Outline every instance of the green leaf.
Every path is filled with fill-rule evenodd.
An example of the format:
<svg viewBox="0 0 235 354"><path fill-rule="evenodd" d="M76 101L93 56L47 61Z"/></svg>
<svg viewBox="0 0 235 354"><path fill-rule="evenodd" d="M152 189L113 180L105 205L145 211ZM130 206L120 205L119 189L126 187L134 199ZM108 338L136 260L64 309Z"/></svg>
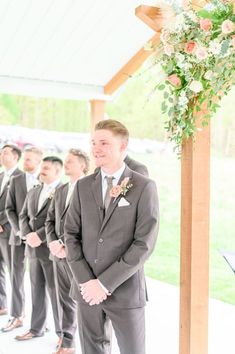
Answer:
<svg viewBox="0 0 235 354"><path fill-rule="evenodd" d="M164 90L165 89L165 85L163 84L162 84L158 86L159 91L160 90Z"/></svg>

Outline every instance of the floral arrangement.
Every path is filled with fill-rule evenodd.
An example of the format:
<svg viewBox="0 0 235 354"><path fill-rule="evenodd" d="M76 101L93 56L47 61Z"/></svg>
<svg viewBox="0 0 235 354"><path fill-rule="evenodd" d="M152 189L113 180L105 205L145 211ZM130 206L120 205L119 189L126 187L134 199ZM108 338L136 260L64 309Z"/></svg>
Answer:
<svg viewBox="0 0 235 354"><path fill-rule="evenodd" d="M125 177L120 184L120 185L113 186L111 190L110 191L110 196L115 198L115 200L120 195L125 196L126 194L130 189L133 185L130 183L129 182L129 177Z"/></svg>
<svg viewBox="0 0 235 354"><path fill-rule="evenodd" d="M176 14L172 23L163 27L160 38L160 47L156 48L156 54L154 58L154 63L160 63L165 75L164 80L156 87L163 92L162 112L167 114L166 129L168 131L170 140L174 142L178 153L180 154L182 144L185 138L193 137L196 130L195 115L196 112L203 112L202 117L202 125L207 125L210 117L217 109L222 96L227 94L235 81L235 0L211 0L208 4L205 0L203 7L193 7L191 3L182 9L182 7Z"/></svg>

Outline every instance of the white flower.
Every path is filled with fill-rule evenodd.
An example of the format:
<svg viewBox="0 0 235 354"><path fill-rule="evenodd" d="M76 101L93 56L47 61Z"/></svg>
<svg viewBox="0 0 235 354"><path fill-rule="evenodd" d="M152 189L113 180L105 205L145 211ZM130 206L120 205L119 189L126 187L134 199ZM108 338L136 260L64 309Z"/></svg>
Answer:
<svg viewBox="0 0 235 354"><path fill-rule="evenodd" d="M201 47L197 47L195 53L196 56L198 60L203 60L207 59L208 55L208 53L207 48L206 48L202 46Z"/></svg>
<svg viewBox="0 0 235 354"><path fill-rule="evenodd" d="M198 19L194 11L190 10L188 11L187 11L186 15L187 15L189 19L196 23L198 22Z"/></svg>
<svg viewBox="0 0 235 354"><path fill-rule="evenodd" d="M194 93L198 93L203 90L203 87L201 82L196 80L193 80L190 84L189 86L190 90L194 92Z"/></svg>
<svg viewBox="0 0 235 354"><path fill-rule="evenodd" d="M161 33L160 38L162 43L166 44L170 38L170 34L169 30L163 29Z"/></svg>
<svg viewBox="0 0 235 354"><path fill-rule="evenodd" d="M178 100L178 104L181 106L183 106L187 105L188 101L189 101L186 95L185 91L182 91L180 95Z"/></svg>
<svg viewBox="0 0 235 354"><path fill-rule="evenodd" d="M211 80L213 76L213 74L212 70L209 70L205 73L204 78L207 80Z"/></svg>
<svg viewBox="0 0 235 354"><path fill-rule="evenodd" d="M212 41L209 44L209 52L210 52L215 55L219 55L221 51L221 44L216 40Z"/></svg>
<svg viewBox="0 0 235 354"><path fill-rule="evenodd" d="M178 52L175 56L177 61L178 66L179 64L183 64L185 61L185 56L183 54L179 53Z"/></svg>
<svg viewBox="0 0 235 354"><path fill-rule="evenodd" d="M169 56L171 56L174 52L174 47L171 45L166 45L168 44L164 45L164 53Z"/></svg>

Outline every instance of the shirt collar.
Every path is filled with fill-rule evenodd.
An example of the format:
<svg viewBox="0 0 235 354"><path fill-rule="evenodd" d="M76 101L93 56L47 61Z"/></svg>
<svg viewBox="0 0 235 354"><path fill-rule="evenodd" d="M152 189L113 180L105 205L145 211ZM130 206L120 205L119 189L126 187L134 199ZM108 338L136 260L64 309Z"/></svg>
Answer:
<svg viewBox="0 0 235 354"><path fill-rule="evenodd" d="M103 182L106 176L111 176L117 181L119 180L124 171L126 166L124 162L123 164L119 170L118 170L114 173L110 175L106 173L101 169L101 172L102 180Z"/></svg>
<svg viewBox="0 0 235 354"><path fill-rule="evenodd" d="M56 188L60 182L60 180L58 179L56 180L50 184L45 184L44 182L43 187L43 189L50 190L52 190Z"/></svg>
<svg viewBox="0 0 235 354"><path fill-rule="evenodd" d="M18 165L15 166L10 169L4 171L4 174L9 177L11 176L18 167Z"/></svg>

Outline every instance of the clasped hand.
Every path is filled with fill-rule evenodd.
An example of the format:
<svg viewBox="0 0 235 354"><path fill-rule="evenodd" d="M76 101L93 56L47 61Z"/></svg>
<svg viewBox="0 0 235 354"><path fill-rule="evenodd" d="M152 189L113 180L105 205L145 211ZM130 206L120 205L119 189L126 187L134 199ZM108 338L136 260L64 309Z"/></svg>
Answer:
<svg viewBox="0 0 235 354"><path fill-rule="evenodd" d="M101 303L105 300L107 299L107 297L111 295L110 293L106 293L99 283L98 279L93 279L81 284L80 285L80 291L83 298L90 306L95 305L97 305Z"/></svg>
<svg viewBox="0 0 235 354"><path fill-rule="evenodd" d="M65 248L65 247L59 240L55 240L49 243L49 248L52 255L55 256L59 258L64 258L66 257Z"/></svg>
<svg viewBox="0 0 235 354"><path fill-rule="evenodd" d="M38 247L40 246L42 242L40 238L37 234L36 232L31 232L26 235L26 242L29 246L33 248Z"/></svg>

